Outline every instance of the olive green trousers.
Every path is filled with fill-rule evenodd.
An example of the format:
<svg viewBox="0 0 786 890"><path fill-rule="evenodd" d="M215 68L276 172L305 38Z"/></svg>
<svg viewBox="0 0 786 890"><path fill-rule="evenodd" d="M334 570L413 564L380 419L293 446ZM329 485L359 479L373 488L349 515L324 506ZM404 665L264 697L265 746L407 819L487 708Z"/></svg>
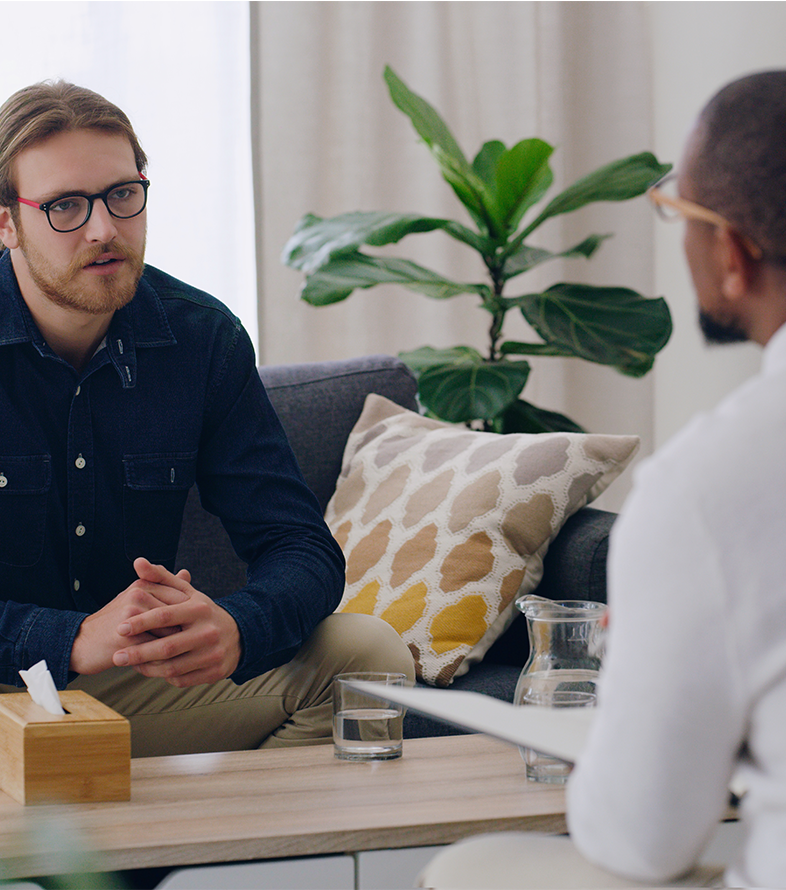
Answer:
<svg viewBox="0 0 786 890"><path fill-rule="evenodd" d="M126 717L131 724L132 757L138 757L332 743L332 678L339 673L354 671L401 671L414 681L413 661L408 648L390 625L379 619L362 614L340 613L327 617L291 661L239 686L230 680L181 689L159 679L144 677L131 668L112 668L94 676L81 675L67 687L85 691ZM14 687L0 686L0 692L20 692Z"/></svg>

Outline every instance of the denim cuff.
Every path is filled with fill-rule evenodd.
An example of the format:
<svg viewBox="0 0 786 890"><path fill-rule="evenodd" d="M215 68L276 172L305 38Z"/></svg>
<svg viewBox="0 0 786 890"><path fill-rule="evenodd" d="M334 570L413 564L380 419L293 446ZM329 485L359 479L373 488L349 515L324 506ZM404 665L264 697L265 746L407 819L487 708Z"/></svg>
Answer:
<svg viewBox="0 0 786 890"><path fill-rule="evenodd" d="M15 660L17 664L24 664L26 669L44 658L57 689L63 690L74 676L69 670L71 651L74 640L83 621L87 617L86 613L40 608L31 613L29 621L22 627L18 640L18 655ZM10 681L19 686L19 676Z"/></svg>

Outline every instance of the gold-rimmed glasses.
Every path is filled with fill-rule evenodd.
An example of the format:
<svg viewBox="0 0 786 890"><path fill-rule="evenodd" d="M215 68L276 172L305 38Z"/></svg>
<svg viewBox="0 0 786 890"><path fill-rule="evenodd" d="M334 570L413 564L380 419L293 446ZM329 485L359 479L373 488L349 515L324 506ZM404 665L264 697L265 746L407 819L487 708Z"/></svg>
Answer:
<svg viewBox="0 0 786 890"><path fill-rule="evenodd" d="M671 174L649 188L647 194L659 215L667 221L674 221L682 218L699 220L720 227L734 230L742 240L751 257L755 260L763 259L763 250L747 237L741 233L726 219L721 215L692 201L668 193L664 187L676 181L676 174Z"/></svg>

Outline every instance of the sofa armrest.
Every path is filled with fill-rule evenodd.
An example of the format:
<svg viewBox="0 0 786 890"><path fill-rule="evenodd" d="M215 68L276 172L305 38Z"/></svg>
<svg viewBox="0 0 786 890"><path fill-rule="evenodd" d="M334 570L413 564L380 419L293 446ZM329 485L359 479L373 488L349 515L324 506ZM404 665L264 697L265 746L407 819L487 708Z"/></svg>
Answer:
<svg viewBox="0 0 786 890"><path fill-rule="evenodd" d="M585 507L572 516L565 524L550 547L544 560L544 575L535 593L553 600L586 600L605 602L607 590L606 567L610 531L617 514L589 507ZM529 645L526 621L520 614L508 629L490 648L484 659L484 663L523 666L529 652Z"/></svg>

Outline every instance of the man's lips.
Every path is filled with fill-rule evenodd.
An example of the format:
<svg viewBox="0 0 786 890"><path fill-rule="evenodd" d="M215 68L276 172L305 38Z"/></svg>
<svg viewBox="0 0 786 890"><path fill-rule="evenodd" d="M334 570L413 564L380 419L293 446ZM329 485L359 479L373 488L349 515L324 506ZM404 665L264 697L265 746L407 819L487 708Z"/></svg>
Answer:
<svg viewBox="0 0 786 890"><path fill-rule="evenodd" d="M115 272L125 260L124 255L117 253L105 253L85 265L84 269L97 274L109 274Z"/></svg>

